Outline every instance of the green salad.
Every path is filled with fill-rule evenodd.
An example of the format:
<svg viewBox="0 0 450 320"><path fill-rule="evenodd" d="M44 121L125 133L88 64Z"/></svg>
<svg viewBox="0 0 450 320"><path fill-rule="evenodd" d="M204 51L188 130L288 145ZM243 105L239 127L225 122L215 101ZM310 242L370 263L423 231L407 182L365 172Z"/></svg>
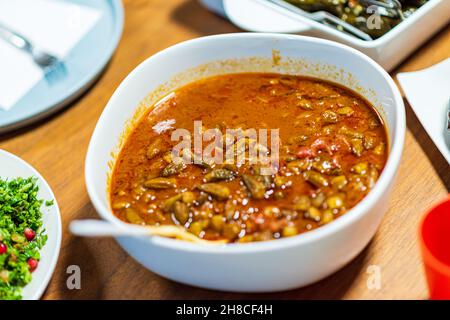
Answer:
<svg viewBox="0 0 450 320"><path fill-rule="evenodd" d="M44 201L37 197L38 190L37 179L33 177L27 178L19 178L12 180L4 180L0 179L0 300L13 300L22 298L22 288L32 280L32 273L38 266L40 258L40 249L45 245L47 238L42 227L43 222L42 217L41 207ZM52 202L45 202L47 206L52 205Z"/></svg>

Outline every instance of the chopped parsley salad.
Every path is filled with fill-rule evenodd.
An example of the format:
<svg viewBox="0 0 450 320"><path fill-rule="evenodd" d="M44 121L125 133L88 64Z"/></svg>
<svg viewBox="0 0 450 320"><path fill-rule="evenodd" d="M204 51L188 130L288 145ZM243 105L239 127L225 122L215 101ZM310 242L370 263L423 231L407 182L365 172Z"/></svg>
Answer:
<svg viewBox="0 0 450 320"><path fill-rule="evenodd" d="M38 266L40 258L40 251L47 241L47 236L42 226L43 223L41 207L45 202L37 196L39 188L37 184L37 178L30 177L28 178L18 178L11 180L4 180L0 178L0 300L14 300L22 298L22 288L30 282L32 278L32 273ZM45 206L51 206L54 201L46 201Z"/></svg>

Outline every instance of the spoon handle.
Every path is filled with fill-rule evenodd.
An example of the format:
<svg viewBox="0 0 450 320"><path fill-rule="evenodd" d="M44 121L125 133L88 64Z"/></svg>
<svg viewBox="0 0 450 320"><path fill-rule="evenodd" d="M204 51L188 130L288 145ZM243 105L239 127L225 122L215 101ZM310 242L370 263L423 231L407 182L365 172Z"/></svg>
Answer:
<svg viewBox="0 0 450 320"><path fill-rule="evenodd" d="M183 227L171 225L157 226L149 226L143 227L131 225L123 228L112 224L106 221L98 220L73 220L70 225L70 231L75 235L85 237L116 237L125 236L130 237L157 236L169 238L174 238L190 242L211 245L222 245L228 242L225 240L217 240L213 241L201 239L193 234L188 232Z"/></svg>
<svg viewBox="0 0 450 320"><path fill-rule="evenodd" d="M116 226L108 222L100 220L73 220L70 225L70 230L74 235L86 237L100 237L123 236L138 236L149 235L149 232L146 230L133 229L127 228L127 229Z"/></svg>

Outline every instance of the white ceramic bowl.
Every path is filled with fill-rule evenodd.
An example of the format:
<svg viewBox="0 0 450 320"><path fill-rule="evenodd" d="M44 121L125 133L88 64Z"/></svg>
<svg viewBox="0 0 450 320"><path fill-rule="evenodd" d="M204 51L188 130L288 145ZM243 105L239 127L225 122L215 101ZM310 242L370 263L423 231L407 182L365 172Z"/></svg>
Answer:
<svg viewBox="0 0 450 320"><path fill-rule="evenodd" d="M45 228L48 238L47 242L41 251L41 259L37 268L32 275L32 281L22 290L22 296L24 300L36 300L40 298L47 286L53 273L59 256L61 241L61 221L59 208L54 195L48 184L40 174L30 165L23 160L10 153L0 149L0 178L5 179L13 179L18 177L22 177L26 178L32 176L37 177L37 183L39 187L38 197L45 200L54 200L54 205L47 207L44 204L41 209L43 213L43 228Z"/></svg>
<svg viewBox="0 0 450 320"><path fill-rule="evenodd" d="M196 79L215 74L250 71L267 71L315 76L340 83L361 93L377 108L387 125L390 139L389 157L386 166L374 188L362 202L334 222L312 231L294 237L265 242L219 246L204 246L161 237L145 238L118 238L119 242L126 251L144 266L158 274L179 282L206 288L230 291L253 292L279 291L304 286L324 278L342 267L357 255L367 244L374 234L386 210L391 189L401 157L405 132L405 116L403 102L399 92L390 76L370 58L351 48L331 41L292 35L241 33L200 38L175 45L147 59L131 72L114 93L103 112L92 136L87 155L85 173L88 193L96 209L102 218L120 226L127 225L115 217L110 209L107 187L111 161L111 152L117 152L122 132L137 111L139 115L161 96L176 87ZM273 60L273 56L282 56L281 61Z"/></svg>

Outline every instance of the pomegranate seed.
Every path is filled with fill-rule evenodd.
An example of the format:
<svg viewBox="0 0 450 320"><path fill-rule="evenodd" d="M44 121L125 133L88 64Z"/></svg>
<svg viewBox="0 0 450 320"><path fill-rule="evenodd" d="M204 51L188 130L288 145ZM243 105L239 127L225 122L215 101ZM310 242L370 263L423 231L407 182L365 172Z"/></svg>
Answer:
<svg viewBox="0 0 450 320"><path fill-rule="evenodd" d="M0 243L0 254L3 254L7 252L7 247L4 243Z"/></svg>
<svg viewBox="0 0 450 320"><path fill-rule="evenodd" d="M297 155L297 157L300 158L307 158L314 157L314 153L312 149L308 147L302 147L298 150Z"/></svg>
<svg viewBox="0 0 450 320"><path fill-rule="evenodd" d="M35 237L36 235L35 231L30 228L25 228L24 233L25 236L28 241L32 241Z"/></svg>
<svg viewBox="0 0 450 320"><path fill-rule="evenodd" d="M311 148L317 153L319 151L323 150L331 154L332 153L328 141L323 138L318 138L311 144Z"/></svg>
<svg viewBox="0 0 450 320"><path fill-rule="evenodd" d="M36 269L38 265L38 261L37 260L33 258L29 258L27 262L29 266L29 270L32 272Z"/></svg>

